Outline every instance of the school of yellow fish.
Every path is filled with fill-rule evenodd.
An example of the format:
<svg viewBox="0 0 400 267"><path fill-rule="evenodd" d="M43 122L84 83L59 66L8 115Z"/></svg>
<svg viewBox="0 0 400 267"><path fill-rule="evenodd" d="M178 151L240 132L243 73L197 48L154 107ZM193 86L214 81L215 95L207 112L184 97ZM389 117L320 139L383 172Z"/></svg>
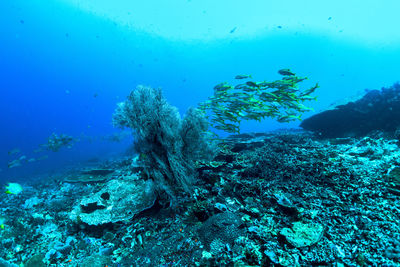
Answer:
<svg viewBox="0 0 400 267"><path fill-rule="evenodd" d="M240 133L240 123L244 120L255 120L260 121L265 118L275 118L280 122L288 122L301 119L301 114L312 109L303 104L304 101L315 100L317 98L310 95L319 87L318 83L314 86L305 90L301 90L297 84L307 79L306 77L299 77L289 69L282 69L277 72L283 76L282 79L270 82L265 81L261 82L248 81L234 86L225 82L219 84L214 87L214 95L208 98L209 99L199 105L199 109L203 110L214 128L231 133ZM252 75L238 75L234 78L238 80L250 79Z"/></svg>

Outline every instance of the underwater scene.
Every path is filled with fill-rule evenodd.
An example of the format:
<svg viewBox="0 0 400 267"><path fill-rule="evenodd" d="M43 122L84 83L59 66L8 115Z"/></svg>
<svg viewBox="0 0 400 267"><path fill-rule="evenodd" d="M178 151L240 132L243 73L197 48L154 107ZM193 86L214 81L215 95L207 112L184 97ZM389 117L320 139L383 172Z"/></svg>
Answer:
<svg viewBox="0 0 400 267"><path fill-rule="evenodd" d="M77 266L81 267L178 266L400 266L400 25L398 0L306 1L170 0L0 0L0 267Z"/></svg>

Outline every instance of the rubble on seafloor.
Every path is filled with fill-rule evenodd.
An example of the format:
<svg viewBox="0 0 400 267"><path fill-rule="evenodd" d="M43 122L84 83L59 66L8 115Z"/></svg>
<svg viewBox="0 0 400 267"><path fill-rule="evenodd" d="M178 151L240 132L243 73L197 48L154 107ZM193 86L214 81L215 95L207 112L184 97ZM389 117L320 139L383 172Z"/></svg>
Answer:
<svg viewBox="0 0 400 267"><path fill-rule="evenodd" d="M129 159L115 160L107 165L107 171L82 172L70 173L58 181L48 180L46 184L24 185L24 192L18 195L7 195L0 200L0 217L5 218L4 229L0 229L0 266L16 266L22 263L26 266L315 266L323 265L338 266L400 266L400 153L398 141L377 136L318 140L306 132L288 131L283 132L238 135L227 138L213 162L198 162L199 179L191 196L181 195L179 204L173 209L167 207L162 196L155 194L152 181L141 178L136 165ZM108 177L97 181L86 182L87 175ZM85 176L82 182L68 182L73 175L78 181L80 175Z"/></svg>

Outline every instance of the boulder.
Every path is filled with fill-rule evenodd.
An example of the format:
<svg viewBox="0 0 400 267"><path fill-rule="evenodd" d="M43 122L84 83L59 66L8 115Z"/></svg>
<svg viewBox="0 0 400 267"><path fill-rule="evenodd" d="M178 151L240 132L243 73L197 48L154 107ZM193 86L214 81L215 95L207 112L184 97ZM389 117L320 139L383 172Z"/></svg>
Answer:
<svg viewBox="0 0 400 267"><path fill-rule="evenodd" d="M82 222L91 225L100 225L110 223L123 222L127 222L140 212L153 206L156 199L155 187L153 180L144 180L134 175L131 176L109 181L105 185L100 191L90 196L84 197L76 207L72 211L70 215L71 219L77 222Z"/></svg>

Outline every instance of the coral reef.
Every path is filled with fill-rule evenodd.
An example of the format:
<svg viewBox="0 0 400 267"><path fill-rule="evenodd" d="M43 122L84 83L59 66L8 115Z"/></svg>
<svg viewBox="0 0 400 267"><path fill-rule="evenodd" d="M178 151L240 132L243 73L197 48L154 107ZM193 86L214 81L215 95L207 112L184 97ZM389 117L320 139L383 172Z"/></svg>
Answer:
<svg viewBox="0 0 400 267"><path fill-rule="evenodd" d="M199 176L195 185L192 198L183 198L178 208L173 211L162 207L154 198L137 210L129 200L140 196L144 190L140 185L146 182L137 169L133 174L132 159L127 157L115 159L90 168L115 170L112 179L107 182L101 181L88 184L66 182L69 176L83 176L82 167L57 174L57 178L23 184L24 191L16 195L4 194L0 201L0 217L4 218L4 229L0 229L0 264L6 266L106 266L241 266L398 266L400 262L400 227L399 196L390 189L397 188L400 157L398 141L375 136L356 138L321 140L308 133L297 131L245 134L226 138L223 146L212 162L197 164ZM98 215L97 223L104 219L107 223L89 224L70 216L90 202L106 208L83 214L85 222Z"/></svg>

